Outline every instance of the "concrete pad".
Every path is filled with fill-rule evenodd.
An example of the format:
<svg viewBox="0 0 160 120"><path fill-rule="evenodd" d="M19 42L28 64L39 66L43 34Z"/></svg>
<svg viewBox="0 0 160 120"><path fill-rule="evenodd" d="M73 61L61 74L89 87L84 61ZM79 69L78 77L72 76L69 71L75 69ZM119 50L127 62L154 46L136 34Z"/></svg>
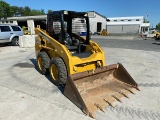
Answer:
<svg viewBox="0 0 160 120"><path fill-rule="evenodd" d="M25 48L34 47L35 45L35 39L36 35L22 35L24 36L19 36L19 47Z"/></svg>
<svg viewBox="0 0 160 120"><path fill-rule="evenodd" d="M62 94L60 89L53 85L49 80L49 76L43 76L38 72L36 63L35 58L34 48L22 48L11 46L0 48L0 87L0 119L11 120L15 119L18 120L45 120L43 119L51 120L55 119L66 120L90 120L93 119L87 116L78 108ZM104 47L102 48L105 52L106 61L107 65L112 64L119 62L122 63L127 70L135 80L138 84L141 90L139 93L137 90L136 95L130 94L130 99L123 98L123 103L115 102L115 108L108 106L106 108L106 113L99 111L96 112L97 120L125 120L129 119L134 120L144 120L148 119L159 120L160 118L160 106L159 108L160 100L160 94L158 94L160 90L160 63L160 57L159 52L152 51L138 50L118 48L112 48Z"/></svg>

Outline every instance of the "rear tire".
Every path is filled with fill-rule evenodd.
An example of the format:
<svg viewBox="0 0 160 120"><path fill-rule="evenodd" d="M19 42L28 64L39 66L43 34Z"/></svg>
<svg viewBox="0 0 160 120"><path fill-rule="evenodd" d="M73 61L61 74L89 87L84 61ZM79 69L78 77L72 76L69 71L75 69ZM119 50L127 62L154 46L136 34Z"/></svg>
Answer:
<svg viewBox="0 0 160 120"><path fill-rule="evenodd" d="M19 38L18 37L14 37L12 40L12 45L17 46L19 46Z"/></svg>
<svg viewBox="0 0 160 120"><path fill-rule="evenodd" d="M51 60L50 64L50 68L49 69L50 75L52 79L52 81L51 82L57 86L62 85L64 85L66 83L67 77L67 70L66 66L64 62L61 58L57 57L55 58L52 60Z"/></svg>
<svg viewBox="0 0 160 120"><path fill-rule="evenodd" d="M49 69L50 59L47 53L43 51L38 53L37 61L39 70L41 73L42 74L44 75L49 74Z"/></svg>

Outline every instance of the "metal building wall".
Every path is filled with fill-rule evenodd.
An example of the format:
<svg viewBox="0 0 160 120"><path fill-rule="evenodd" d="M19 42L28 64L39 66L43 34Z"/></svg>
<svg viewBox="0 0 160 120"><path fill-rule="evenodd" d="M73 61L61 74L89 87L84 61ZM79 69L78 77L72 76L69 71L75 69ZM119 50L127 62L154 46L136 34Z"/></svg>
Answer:
<svg viewBox="0 0 160 120"><path fill-rule="evenodd" d="M139 33L139 25L137 24L133 25L107 25L107 31L110 33L121 33L128 34L126 33L130 34L134 34Z"/></svg>
<svg viewBox="0 0 160 120"><path fill-rule="evenodd" d="M139 33L139 25L124 25L122 26L123 28L122 33L132 33L130 34L134 33L133 34Z"/></svg>
<svg viewBox="0 0 160 120"><path fill-rule="evenodd" d="M107 25L107 31L110 33L122 33L122 25Z"/></svg>

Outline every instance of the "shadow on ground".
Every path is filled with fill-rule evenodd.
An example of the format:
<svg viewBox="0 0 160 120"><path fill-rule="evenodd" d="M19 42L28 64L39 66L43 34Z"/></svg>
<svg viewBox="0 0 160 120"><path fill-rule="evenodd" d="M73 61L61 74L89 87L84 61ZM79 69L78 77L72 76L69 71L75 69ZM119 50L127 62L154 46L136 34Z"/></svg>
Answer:
<svg viewBox="0 0 160 120"><path fill-rule="evenodd" d="M15 46L10 43L0 43L0 47L4 47L11 46Z"/></svg>
<svg viewBox="0 0 160 120"><path fill-rule="evenodd" d="M160 45L160 42L158 41L153 43L152 44Z"/></svg>
<svg viewBox="0 0 160 120"><path fill-rule="evenodd" d="M33 64L35 69L41 74L41 72L39 71L36 59L32 59L34 58L30 59L29 59L32 63ZM59 90L60 90L63 95L64 93L64 86L57 86ZM52 83L50 84L53 84L52 80L50 76L51 75L44 75L47 79L48 80Z"/></svg>

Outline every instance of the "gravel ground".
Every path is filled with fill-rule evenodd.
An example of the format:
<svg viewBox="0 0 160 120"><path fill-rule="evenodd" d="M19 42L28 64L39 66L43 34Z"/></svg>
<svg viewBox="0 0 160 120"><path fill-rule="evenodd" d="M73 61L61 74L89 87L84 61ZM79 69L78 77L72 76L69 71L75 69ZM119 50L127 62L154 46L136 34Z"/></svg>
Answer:
<svg viewBox="0 0 160 120"><path fill-rule="evenodd" d="M35 59L34 48L22 48L11 46L7 46L5 47L0 47L0 113L0 120L62 120L91 120L93 119L83 114L79 108L78 108L63 95L60 89L53 85L49 80L49 76L44 76L39 73L37 69L37 65ZM99 111L96 112L97 120L138 120L160 120L160 94L157 93L160 91L160 57L159 50L160 46L156 44L155 45L153 40L145 40L137 38L131 39L124 38L118 39L110 39L106 37L101 37L97 36L92 39L98 42L102 47L105 52L106 61L107 65L119 62L122 63L127 70L135 80L138 84L141 91L139 92L137 91L135 95L131 94L129 99L123 98L123 103L115 102L115 108L109 107L111 106L106 107L106 113Z"/></svg>

